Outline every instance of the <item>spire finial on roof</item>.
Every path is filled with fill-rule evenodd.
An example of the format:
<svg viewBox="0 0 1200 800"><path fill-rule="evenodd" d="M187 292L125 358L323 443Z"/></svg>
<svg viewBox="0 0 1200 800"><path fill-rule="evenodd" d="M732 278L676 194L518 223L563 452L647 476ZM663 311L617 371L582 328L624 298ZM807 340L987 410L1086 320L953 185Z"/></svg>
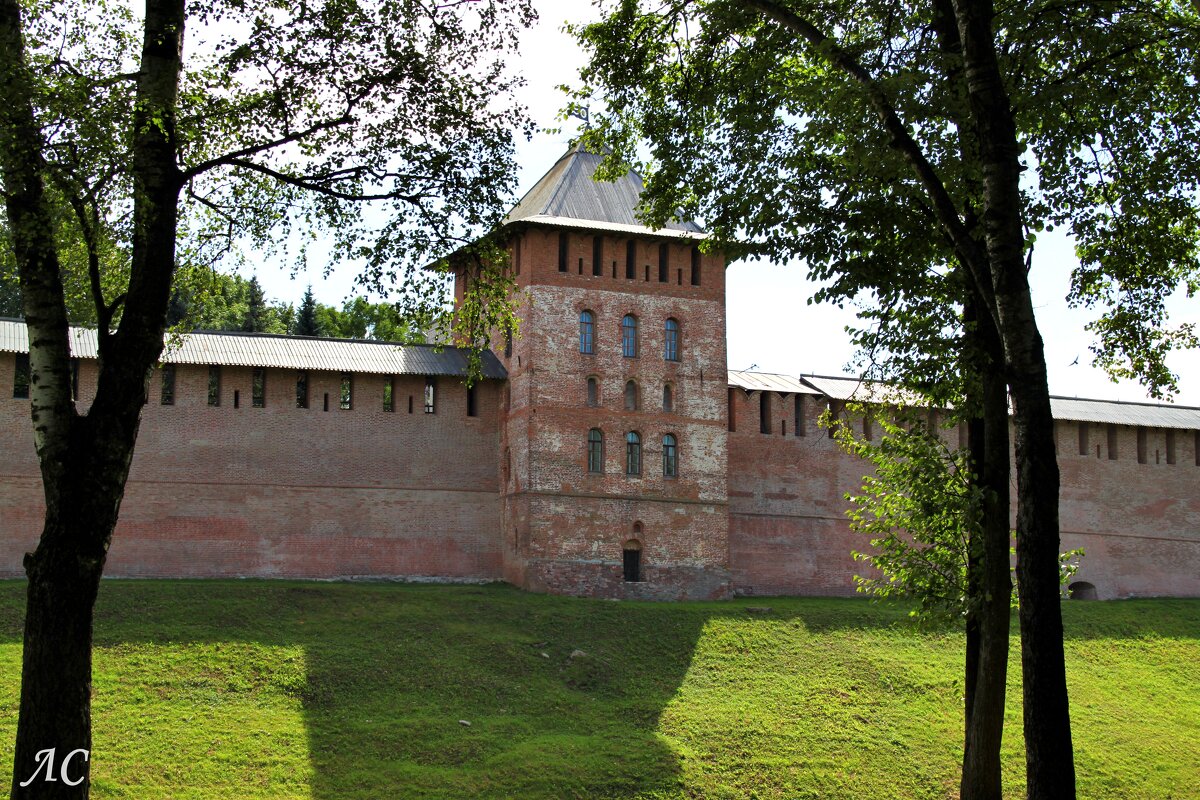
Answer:
<svg viewBox="0 0 1200 800"><path fill-rule="evenodd" d="M575 105L568 113L568 117L580 120L583 124L584 131L590 130L590 105Z"/></svg>

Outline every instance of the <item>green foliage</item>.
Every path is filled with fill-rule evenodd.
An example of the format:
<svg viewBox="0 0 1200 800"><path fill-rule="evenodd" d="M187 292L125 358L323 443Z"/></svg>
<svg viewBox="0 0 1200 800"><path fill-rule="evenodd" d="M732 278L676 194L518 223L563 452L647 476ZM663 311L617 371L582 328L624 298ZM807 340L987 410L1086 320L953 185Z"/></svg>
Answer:
<svg viewBox="0 0 1200 800"><path fill-rule="evenodd" d="M622 603L527 594L502 586L470 587L257 581L112 581L102 584L96 611L93 798L191 799L426 798L441 800L604 798L635 800L778 798L941 800L956 796L962 717L962 635L908 625L905 606L840 599L761 598L721 603ZM1079 795L1097 800L1183 800L1200 781L1200 600L1065 603L1066 648L1080 771ZM15 723L24 581L0 581L0 740L11 741ZM1019 673L1013 667L1004 750L1004 797L1023 797ZM12 749L0 747L0 772L11 769ZM772 611L750 615L745 608L765 605Z"/></svg>
<svg viewBox="0 0 1200 800"><path fill-rule="evenodd" d="M872 550L853 553L855 560L871 566L873 574L855 576L857 590L882 599L900 597L913 599L917 604L911 613L924 621L964 620L975 601L968 592L968 556L971 537L980 535L984 500L982 490L972 481L968 451L951 449L936 429L931 429L911 410L896 412L894 416L876 416L873 421L880 427L881 438L874 441L856 436L848 426L838 425L834 437L845 451L862 459L871 469L857 493L846 493L851 530L869 537ZM872 413L869 407L853 404L847 408L854 414Z"/></svg>
<svg viewBox="0 0 1200 800"><path fill-rule="evenodd" d="M709 246L778 260L801 259L822 286L815 299L860 303L865 323L853 332L870 366L919 388L954 381L956 359L944 359L962 326L956 305L963 298L956 251L938 223L929 195L869 101L867 87L828 60L836 48L854 58L897 113L944 186L961 223L972 236L982 237L982 179L968 119L960 56L945 40L937 3L897 4L888 0L748 3L719 0L664 4L623 0L604 4L600 22L570 28L590 55L571 105L591 104L593 127L582 136L593 147L610 146L609 174L636 166L647 181L642 210L653 225L682 213L704 220L716 236ZM1075 238L1082 265L1073 277L1072 302L1096 309L1097 361L1113 374L1140 378L1155 395L1177 388L1166 362L1170 351L1197 345L1192 325L1170 326L1163 301L1177 287L1194 294L1200 280L1200 106L1194 102L1195 65L1200 62L1200 8L1171 0L1069 3L1041 0L996 6L993 28L1029 176L1022 193L1027 252L1041 230L1064 226ZM817 48L761 10L782 7L831 37Z"/></svg>
<svg viewBox="0 0 1200 800"><path fill-rule="evenodd" d="M188 306L202 327L229 329L227 316L243 304L211 279L218 266L272 260L296 271L308 266L310 245L320 240L326 269L343 262L358 266L361 286L389 303L343 308L326 321L330 335L409 338L405 320L450 320L444 274L426 267L495 228L515 188L514 134L530 134L533 125L513 96L521 80L505 67L504 57L515 50L519 32L537 19L529 0L440 3L427 0L248 4L215 0L190 5L178 104L174 110L181 181L175 319L183 319ZM136 81L141 47L140 17L105 0L41 0L27 6L23 22L39 123L46 132L46 174L65 230L60 242L63 270L73 321L94 325L110 311L119 321L135 233L130 175ZM293 322L252 291L237 329L284 333ZM509 297L493 294L479 300L496 319L512 318ZM90 291L89 258L102 277L102 297ZM148 123L166 127L162 114Z"/></svg>

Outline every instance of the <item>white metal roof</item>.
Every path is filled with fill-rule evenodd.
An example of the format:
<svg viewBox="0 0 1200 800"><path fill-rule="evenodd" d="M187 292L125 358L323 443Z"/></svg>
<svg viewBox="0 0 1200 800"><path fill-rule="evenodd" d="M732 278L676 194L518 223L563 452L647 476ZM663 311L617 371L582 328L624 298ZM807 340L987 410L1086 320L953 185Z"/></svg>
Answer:
<svg viewBox="0 0 1200 800"><path fill-rule="evenodd" d="M1181 429L1200 429L1200 408L1148 402L1127 402L1059 397L1051 396L1051 402L1054 419Z"/></svg>
<svg viewBox="0 0 1200 800"><path fill-rule="evenodd" d="M728 381L730 385L752 391L773 391L783 393L795 393L816 395L821 393L791 376L779 374L729 370L728 375Z"/></svg>
<svg viewBox="0 0 1200 800"><path fill-rule="evenodd" d="M1052 413L1055 419L1067 421L1080 421L1150 427L1200 430L1200 408L1161 403L1112 401L1051 396ZM803 375L796 378L784 375L743 371L729 371L729 385L751 391L769 391L821 395L834 400L885 403L897 403L897 396L887 384L850 377L816 376Z"/></svg>
<svg viewBox="0 0 1200 800"><path fill-rule="evenodd" d="M454 347L437 347L430 345L402 345L384 342L259 334L222 332L218 333L189 333L167 338L167 346L161 357L162 363L243 366L385 374L404 374L464 376L467 372L467 351ZM0 320L0 352L28 352L28 334L24 322L17 320ZM98 344L95 330L71 328L71 355L80 358L97 358ZM504 380L508 374L491 350L481 353L483 377Z"/></svg>

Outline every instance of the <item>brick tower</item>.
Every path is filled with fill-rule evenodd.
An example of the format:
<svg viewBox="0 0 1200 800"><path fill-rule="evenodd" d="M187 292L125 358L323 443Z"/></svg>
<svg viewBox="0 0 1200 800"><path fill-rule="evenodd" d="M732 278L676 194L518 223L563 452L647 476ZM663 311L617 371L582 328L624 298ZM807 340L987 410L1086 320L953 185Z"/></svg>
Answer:
<svg viewBox="0 0 1200 800"><path fill-rule="evenodd" d="M633 214L643 185L634 173L615 183L596 183L592 177L601 157L576 147L566 153L509 214L505 227L515 280L522 293L520 337L501 353L510 378L500 410L503 561L506 580L532 590L612 597L649 598L701 598L725 596L729 592L724 257L696 249L705 234L691 221L651 231Z"/></svg>

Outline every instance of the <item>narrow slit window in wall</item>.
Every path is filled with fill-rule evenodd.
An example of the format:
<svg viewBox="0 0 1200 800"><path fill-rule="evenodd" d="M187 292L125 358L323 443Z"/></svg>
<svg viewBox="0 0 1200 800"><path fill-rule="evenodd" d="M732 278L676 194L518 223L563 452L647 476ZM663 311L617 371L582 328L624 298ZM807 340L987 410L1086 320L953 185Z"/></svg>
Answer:
<svg viewBox="0 0 1200 800"><path fill-rule="evenodd" d="M588 406L595 407L599 405L598 386L598 380L594 377L588 377L587 382L586 402Z"/></svg>
<svg viewBox="0 0 1200 800"><path fill-rule="evenodd" d="M265 368L254 368L252 375L252 407L257 408L265 408L265 388L266 372Z"/></svg>
<svg viewBox="0 0 1200 800"><path fill-rule="evenodd" d="M1172 465L1176 464L1176 431L1173 429L1166 429L1165 434L1166 460L1168 465Z"/></svg>
<svg viewBox="0 0 1200 800"><path fill-rule="evenodd" d="M296 385L296 408L301 409L307 409L309 404L308 396L309 378L307 371L302 371L297 374Z"/></svg>
<svg viewBox="0 0 1200 800"><path fill-rule="evenodd" d="M342 373L340 380L339 407L342 410L351 410L353 405L353 377L351 373Z"/></svg>
<svg viewBox="0 0 1200 800"><path fill-rule="evenodd" d="M476 385L473 384L467 387L467 417L477 417L477 400Z"/></svg>
<svg viewBox="0 0 1200 800"><path fill-rule="evenodd" d="M661 243L659 249L659 270L658 279L660 283L665 283L669 281L669 245L666 243Z"/></svg>
<svg viewBox="0 0 1200 800"><path fill-rule="evenodd" d="M1078 428L1078 454L1086 456L1090 454L1089 437L1089 428L1088 423L1084 421L1077 422Z"/></svg>
<svg viewBox="0 0 1200 800"><path fill-rule="evenodd" d="M175 399L175 386L176 368L174 364L164 364L161 369L161 378L160 405L174 405Z"/></svg>
<svg viewBox="0 0 1200 800"><path fill-rule="evenodd" d="M234 390L233 395L233 405L234 409L240 409L240 390Z"/></svg>
<svg viewBox="0 0 1200 800"><path fill-rule="evenodd" d="M632 280L636 279L637 244L636 240L631 239L627 241L626 256L626 266L625 275L626 279Z"/></svg>
<svg viewBox="0 0 1200 800"><path fill-rule="evenodd" d="M1119 457L1118 434L1118 426L1110 423L1107 427L1107 438L1108 460L1117 460Z"/></svg>
<svg viewBox="0 0 1200 800"><path fill-rule="evenodd" d="M424 395L424 414L435 414L435 380L433 376L426 376Z"/></svg>
<svg viewBox="0 0 1200 800"><path fill-rule="evenodd" d="M592 274L597 277L601 277L603 273L603 235L595 235L593 238L593 253Z"/></svg>
<svg viewBox="0 0 1200 800"><path fill-rule="evenodd" d="M764 434L772 434L772 429L771 410L770 393L766 391L760 391L760 432Z"/></svg>
<svg viewBox="0 0 1200 800"><path fill-rule="evenodd" d="M209 365L207 393L207 405L215 407L220 406L221 371L218 365Z"/></svg>
<svg viewBox="0 0 1200 800"><path fill-rule="evenodd" d="M569 234L565 232L560 232L559 237L558 268L558 272L567 272L568 268L569 246Z"/></svg>
<svg viewBox="0 0 1200 800"><path fill-rule="evenodd" d="M388 412L394 412L394 376L387 376L384 378L383 391L383 411Z"/></svg>
<svg viewBox="0 0 1200 800"><path fill-rule="evenodd" d="M31 371L29 355L25 353L18 353L15 357L14 379L13 398L20 399L26 399L30 398Z"/></svg>
<svg viewBox="0 0 1200 800"><path fill-rule="evenodd" d="M1137 460L1139 464L1147 464L1147 430L1143 427L1138 426L1136 437L1137 447Z"/></svg>
<svg viewBox="0 0 1200 800"><path fill-rule="evenodd" d="M630 411L636 411L638 408L638 388L635 381L631 380L626 383L624 394L624 409Z"/></svg>
<svg viewBox="0 0 1200 800"><path fill-rule="evenodd" d="M324 413L329 411L329 393L323 393L323 402L322 407Z"/></svg>
<svg viewBox="0 0 1200 800"><path fill-rule="evenodd" d="M805 411L804 406L804 396L800 394L796 394L794 400L794 436L801 437L806 435Z"/></svg>
<svg viewBox="0 0 1200 800"><path fill-rule="evenodd" d="M614 280L617 279L617 262L615 259L612 263L612 277Z"/></svg>
<svg viewBox="0 0 1200 800"><path fill-rule="evenodd" d="M669 413L674 411L674 399L672 386L669 384L665 384L663 391L663 411Z"/></svg>
<svg viewBox="0 0 1200 800"><path fill-rule="evenodd" d="M691 286L701 286L701 254L699 248L694 246L691 252Z"/></svg>
<svg viewBox="0 0 1200 800"><path fill-rule="evenodd" d="M411 394L408 398L408 413L413 415L414 411L414 399Z"/></svg>
<svg viewBox="0 0 1200 800"><path fill-rule="evenodd" d="M584 259L579 256L577 266L577 271L579 275L583 274Z"/></svg>

